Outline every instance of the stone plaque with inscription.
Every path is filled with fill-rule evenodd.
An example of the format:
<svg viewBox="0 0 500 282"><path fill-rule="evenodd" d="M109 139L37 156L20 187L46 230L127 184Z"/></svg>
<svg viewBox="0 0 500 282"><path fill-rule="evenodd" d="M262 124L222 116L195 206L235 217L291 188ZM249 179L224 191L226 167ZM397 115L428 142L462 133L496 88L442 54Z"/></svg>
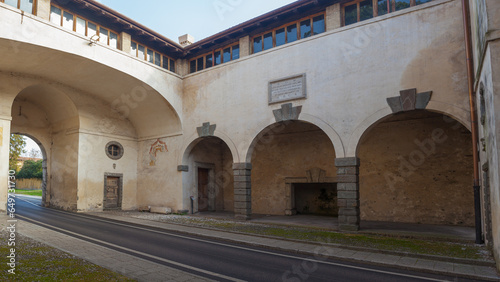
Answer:
<svg viewBox="0 0 500 282"><path fill-rule="evenodd" d="M306 74L301 74L301 75L289 77L269 82L269 104L277 103L287 101L298 99L306 98Z"/></svg>

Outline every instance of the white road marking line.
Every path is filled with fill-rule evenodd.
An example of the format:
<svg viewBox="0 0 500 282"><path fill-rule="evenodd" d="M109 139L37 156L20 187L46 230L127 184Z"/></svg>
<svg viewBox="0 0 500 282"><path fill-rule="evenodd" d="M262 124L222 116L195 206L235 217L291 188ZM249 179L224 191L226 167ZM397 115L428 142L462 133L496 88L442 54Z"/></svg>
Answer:
<svg viewBox="0 0 500 282"><path fill-rule="evenodd" d="M289 258L293 259L313 262L330 265L354 269L385 274L404 277L424 280L431 281L446 281L448 280L443 280L407 274L399 273L368 268L343 264L317 260L309 258L305 258L289 255L274 253L266 251L252 249L250 248L232 245L195 238L159 231L146 228L129 225L112 221L106 220L99 218L89 218L91 217L50 209L49 210L63 213L68 214L74 215L88 219L95 220L107 223L133 228L140 230L152 232L165 235L201 242L238 249L259 253ZM31 204L37 206L36 204L26 201Z"/></svg>
<svg viewBox="0 0 500 282"><path fill-rule="evenodd" d="M73 232L60 228L49 225L26 217L17 215L19 218L37 222L37 224L41 225L49 229L55 229L61 232L67 233L83 238L93 241L122 250L151 258L157 260L162 261L167 263L185 268L209 275L232 281L241 282L245 282L242 280L220 274L191 266L166 259L145 253L126 248L121 246L110 243ZM92 243L91 241L87 243Z"/></svg>

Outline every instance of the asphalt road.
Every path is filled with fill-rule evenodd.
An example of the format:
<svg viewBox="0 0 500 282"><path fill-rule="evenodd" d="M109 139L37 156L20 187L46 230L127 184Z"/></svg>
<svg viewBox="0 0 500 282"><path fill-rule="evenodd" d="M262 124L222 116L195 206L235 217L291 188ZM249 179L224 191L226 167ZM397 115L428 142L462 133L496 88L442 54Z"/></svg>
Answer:
<svg viewBox="0 0 500 282"><path fill-rule="evenodd" d="M120 251L205 277L221 281L288 281L292 282L309 281L459 281L453 277L447 277L372 266L331 260L317 259L310 257L245 246L179 234L143 226L134 225L90 216L66 212L40 207L40 200L29 198L21 201L19 197L16 203L16 215L20 218L36 224L43 223L51 226L56 230L77 237L89 241ZM220 274L224 276L217 276L211 274Z"/></svg>

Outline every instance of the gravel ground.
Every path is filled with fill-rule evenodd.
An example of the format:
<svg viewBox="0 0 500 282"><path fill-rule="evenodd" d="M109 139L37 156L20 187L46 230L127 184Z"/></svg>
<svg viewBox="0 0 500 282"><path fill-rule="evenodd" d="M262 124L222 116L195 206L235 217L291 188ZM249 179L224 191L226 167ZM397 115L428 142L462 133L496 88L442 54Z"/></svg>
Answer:
<svg viewBox="0 0 500 282"><path fill-rule="evenodd" d="M324 229L298 226L289 226L267 223L254 223L246 221L238 221L228 217L223 217L217 218L193 215L180 215L172 214L168 215L134 211L117 211L109 213L116 215L161 222L185 225L189 226L214 229L226 231L245 233L256 235L260 235L312 242L329 243L339 245L366 248L377 249L385 251L396 251L396 252L434 255L450 257L483 260L492 260L491 255L488 249L483 246L478 246L472 243L463 243L439 241L403 237L353 233L353 234L342 233Z"/></svg>

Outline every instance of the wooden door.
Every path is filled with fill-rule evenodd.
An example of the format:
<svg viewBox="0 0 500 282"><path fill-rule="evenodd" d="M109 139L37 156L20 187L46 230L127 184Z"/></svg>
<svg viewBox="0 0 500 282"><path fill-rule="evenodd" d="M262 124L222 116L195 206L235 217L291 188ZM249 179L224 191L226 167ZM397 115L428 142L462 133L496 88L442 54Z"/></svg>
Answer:
<svg viewBox="0 0 500 282"><path fill-rule="evenodd" d="M112 177L108 176L106 179L106 184L105 199L104 208L107 209L114 209L119 208L119 177Z"/></svg>
<svg viewBox="0 0 500 282"><path fill-rule="evenodd" d="M202 168L198 168L198 211L208 211L208 207L209 193L208 189L209 183L209 169Z"/></svg>

